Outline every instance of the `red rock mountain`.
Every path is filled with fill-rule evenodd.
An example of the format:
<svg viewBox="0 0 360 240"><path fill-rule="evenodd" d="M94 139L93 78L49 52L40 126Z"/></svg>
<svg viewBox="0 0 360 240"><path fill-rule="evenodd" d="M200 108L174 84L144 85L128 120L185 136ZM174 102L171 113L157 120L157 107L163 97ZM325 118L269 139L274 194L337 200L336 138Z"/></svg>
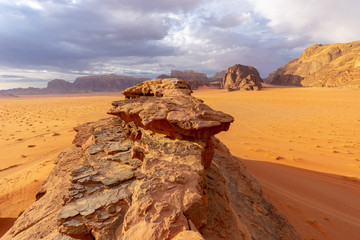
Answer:
<svg viewBox="0 0 360 240"><path fill-rule="evenodd" d="M260 90L262 87L262 80L257 69L251 66L247 66L239 64L237 64L233 66L228 68L223 78L222 83L222 87L230 91L239 90Z"/></svg>
<svg viewBox="0 0 360 240"><path fill-rule="evenodd" d="M259 184L246 170L240 160L231 155L229 151L214 135L222 131L226 131L234 120L232 116L212 109L199 100L191 96L191 90L186 81L177 79L156 79L141 83L124 91L125 99L113 102L113 108L108 111L114 117L76 127L77 134L74 140L74 145L60 154L50 175L43 183L37 195L37 201L18 218L14 225L1 239L5 240L52 239L58 240L87 239L112 240L122 239L131 240L163 240L167 239L182 240L257 239L282 239L293 240L301 238L294 228L287 220L269 201L263 193Z"/></svg>
<svg viewBox="0 0 360 240"><path fill-rule="evenodd" d="M319 44L314 45L306 49L299 58L292 60L269 75L270 84L283 85L291 85L311 87L351 87L360 88L360 41L357 42L325 45Z"/></svg>

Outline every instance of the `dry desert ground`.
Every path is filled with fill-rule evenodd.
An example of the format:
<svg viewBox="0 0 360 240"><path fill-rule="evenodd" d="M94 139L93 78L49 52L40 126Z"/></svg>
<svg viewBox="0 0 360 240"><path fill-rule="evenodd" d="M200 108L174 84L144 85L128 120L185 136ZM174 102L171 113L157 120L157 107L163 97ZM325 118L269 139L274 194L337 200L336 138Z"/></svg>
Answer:
<svg viewBox="0 0 360 240"><path fill-rule="evenodd" d="M243 161L249 171L261 184L265 193L277 208L284 214L305 239L359 239L360 229L360 91L345 89L321 88L282 88L270 87L258 92L228 92L223 90L205 89L195 91L194 96L203 99L209 106L233 115L235 119L228 132L219 133L218 137L225 143L233 154ZM81 96L77 95L63 96L35 96L0 100L0 236L16 218L20 212L28 207L34 201L37 189L52 169L54 160L61 150L69 146L75 134L73 126L107 117L106 112L111 106L111 102L122 98L119 93L110 94Z"/></svg>

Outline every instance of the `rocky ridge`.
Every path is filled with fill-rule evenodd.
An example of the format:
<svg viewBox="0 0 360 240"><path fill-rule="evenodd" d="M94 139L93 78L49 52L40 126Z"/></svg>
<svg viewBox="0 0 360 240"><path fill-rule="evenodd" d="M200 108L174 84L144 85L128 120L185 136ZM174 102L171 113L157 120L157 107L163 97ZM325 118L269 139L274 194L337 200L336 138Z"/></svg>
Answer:
<svg viewBox="0 0 360 240"><path fill-rule="evenodd" d="M116 117L85 124L75 128L77 134L73 142L74 146L61 153L57 159L53 170L38 192L36 202L20 216L13 226L1 239L51 239L60 240L83 239L190 239L301 239L297 232L266 198L256 180L248 174L241 162L230 154L228 149L213 135L228 128L233 119L230 115L211 109L200 100L191 96L191 90L186 81L177 79L155 79L137 85L124 91L125 100L115 102L109 112Z"/></svg>
<svg viewBox="0 0 360 240"><path fill-rule="evenodd" d="M142 81L149 80L146 78L138 78L126 76L122 76L114 74L107 74L109 75L94 76L90 76L78 77L73 83L60 79L55 79L49 82L48 83L46 88L20 88L5 90L0 90L0 93L14 94L19 95L31 95L54 94L66 94L83 93L106 92L119 92Z"/></svg>
<svg viewBox="0 0 360 240"><path fill-rule="evenodd" d="M281 85L290 85L310 87L351 87L360 88L360 41L356 42L339 44L325 44L327 45L317 44L306 49L299 58L291 60L285 65L277 69L277 71L271 73L269 77L270 84Z"/></svg>
<svg viewBox="0 0 360 240"><path fill-rule="evenodd" d="M228 68L223 78L222 83L222 87L228 90L228 91L243 90L260 90L262 87L262 80L257 69L251 66L247 66L239 64L237 64L233 66Z"/></svg>

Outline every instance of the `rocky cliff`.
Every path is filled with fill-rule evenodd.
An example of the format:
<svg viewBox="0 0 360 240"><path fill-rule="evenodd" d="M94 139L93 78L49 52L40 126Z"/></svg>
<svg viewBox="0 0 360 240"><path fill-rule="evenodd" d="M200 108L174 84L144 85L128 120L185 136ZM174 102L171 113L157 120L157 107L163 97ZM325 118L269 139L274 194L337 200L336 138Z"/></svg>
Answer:
<svg viewBox="0 0 360 240"><path fill-rule="evenodd" d="M237 64L233 66L228 68L223 78L222 83L222 87L230 91L239 90L260 90L262 87L262 80L257 69L251 66L247 66L239 64Z"/></svg>
<svg viewBox="0 0 360 240"><path fill-rule="evenodd" d="M91 93L96 92L119 92L138 83L142 81L147 80L147 78L137 78L126 76L122 76L114 74L110 74L108 75L94 76L90 76L78 77L73 83L60 79L56 79L49 82L48 83L46 88L21 88L6 90L1 90L0 93L14 94L19 95L31 95L54 94Z"/></svg>
<svg viewBox="0 0 360 240"><path fill-rule="evenodd" d="M278 212L266 198L256 180L247 173L242 163L230 154L228 149L214 136L218 132L227 130L234 119L230 115L211 109L200 100L191 96L191 90L186 81L177 79L155 79L137 85L124 91L125 100L115 101L109 113L115 117L85 124L75 128L77 134L74 140L74 146L61 153L57 159L53 170L37 194L37 201L19 217L12 228L3 236L1 240L40 239L69 240L74 239L134 239L138 240L169 239L181 240L224 239L302 239L282 214Z"/></svg>
<svg viewBox="0 0 360 240"><path fill-rule="evenodd" d="M319 44L314 45L306 49L299 58L291 60L290 62L278 69L269 76L269 80L271 84L282 85L291 85L311 87L342 87L346 86L360 88L360 41L350 43L325 45Z"/></svg>

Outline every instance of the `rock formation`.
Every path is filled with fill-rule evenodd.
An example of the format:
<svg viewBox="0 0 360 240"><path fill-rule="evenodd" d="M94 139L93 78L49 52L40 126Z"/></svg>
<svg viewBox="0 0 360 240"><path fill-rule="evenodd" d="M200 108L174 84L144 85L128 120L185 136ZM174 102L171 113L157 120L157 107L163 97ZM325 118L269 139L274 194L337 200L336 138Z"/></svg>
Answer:
<svg viewBox="0 0 360 240"><path fill-rule="evenodd" d="M171 73L171 75L169 76L165 74L160 75L158 78L163 78L161 79L168 78L174 78L186 80L192 89L197 89L198 87L206 85L208 81L207 75L205 73L201 73L193 70L172 70Z"/></svg>
<svg viewBox="0 0 360 240"><path fill-rule="evenodd" d="M360 86L360 41L350 43L325 45L319 44L314 45L306 49L299 58L292 60L280 68L269 76L270 83L278 85L290 85L312 87L345 87L343 86L359 88Z"/></svg>
<svg viewBox="0 0 360 240"><path fill-rule="evenodd" d="M227 130L233 119L230 115L211 109L200 100L191 96L191 90L185 80L176 79L154 79L135 86L124 91L125 100L115 102L109 113L116 116L93 123L84 124L76 128L77 134L73 142L74 146L61 153L55 163L56 165L48 178L42 185L37 195L37 201L20 216L12 228L3 236L2 240L41 239L69 240L74 239L124 239L128 240L173 239L177 240L254 239L301 239L297 232L266 198L256 180L248 174L241 162L230 154L228 149L213 135L221 131Z"/></svg>
<svg viewBox="0 0 360 240"><path fill-rule="evenodd" d="M222 82L223 78L226 73L226 70L224 70L216 73L207 79L211 82Z"/></svg>
<svg viewBox="0 0 360 240"><path fill-rule="evenodd" d="M258 72L255 68L251 66L247 66L239 64L237 64L233 66L228 68L223 78L222 83L222 87L228 90L228 91L241 90L260 90L262 87L262 80Z"/></svg>
<svg viewBox="0 0 360 240"><path fill-rule="evenodd" d="M147 80L147 78L137 78L125 76L121 76L114 74L108 74L110 75L94 76L90 76L78 77L73 83L60 79L56 79L49 82L46 88L20 88L5 90L1 90L0 93L4 93L20 95L31 95L54 94L63 94L82 93L105 92L119 92L138 83L142 81Z"/></svg>
<svg viewBox="0 0 360 240"><path fill-rule="evenodd" d="M49 82L48 81L47 88L43 90L48 94L68 93L72 93L76 92L74 88L73 83L60 79L55 79Z"/></svg>

